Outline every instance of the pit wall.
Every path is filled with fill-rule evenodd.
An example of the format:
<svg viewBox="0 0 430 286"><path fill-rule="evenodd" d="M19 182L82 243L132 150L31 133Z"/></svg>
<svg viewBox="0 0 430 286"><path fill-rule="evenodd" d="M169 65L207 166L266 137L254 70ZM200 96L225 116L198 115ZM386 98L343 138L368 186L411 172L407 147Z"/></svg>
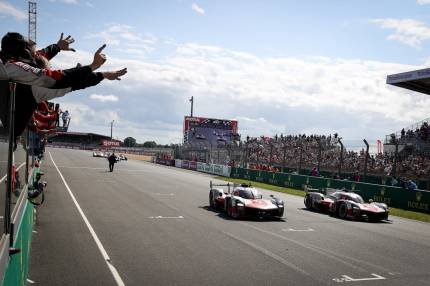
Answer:
<svg viewBox="0 0 430 286"><path fill-rule="evenodd" d="M15 230L15 239L13 244L13 248L20 249L20 252L10 256L10 258L5 275L3 279L2 286L10 286L27 285L27 280L29 268L31 243L33 224L33 205L31 204L25 199L24 206L24 211L20 222L18 226Z"/></svg>
<svg viewBox="0 0 430 286"><path fill-rule="evenodd" d="M408 190L398 187L349 181L345 180L340 180L285 173L280 173L240 168L232 168L230 177L264 183L284 187L299 189L303 189L305 185L312 188L334 188L338 189L343 188L356 192L362 196L365 201L372 199L373 201L386 203L388 206L417 212L430 213L430 192L421 190Z"/></svg>

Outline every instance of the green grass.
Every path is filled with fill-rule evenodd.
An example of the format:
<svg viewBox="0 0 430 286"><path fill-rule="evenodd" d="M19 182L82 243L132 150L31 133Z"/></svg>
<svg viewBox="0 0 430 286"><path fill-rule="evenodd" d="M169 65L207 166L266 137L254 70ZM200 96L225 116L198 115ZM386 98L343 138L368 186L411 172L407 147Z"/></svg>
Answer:
<svg viewBox="0 0 430 286"><path fill-rule="evenodd" d="M251 185L256 187L274 191L288 194L298 196L304 197L305 196L305 192L304 191L290 188L281 187L263 183L257 182L241 179L230 178L218 176L216 179L222 180L235 183L251 184Z"/></svg>
<svg viewBox="0 0 430 286"><path fill-rule="evenodd" d="M216 179L237 183L251 184L253 186L269 190L288 194L298 196L305 197L305 191L289 188L281 187L263 183L257 182L241 179L237 179L218 176ZM426 222L430 222L430 214L421 213L395 208L390 207L390 215Z"/></svg>
<svg viewBox="0 0 430 286"><path fill-rule="evenodd" d="M405 210L396 208L391 208L390 206L390 215L406 218L421 221L426 222L430 222L430 215L422 213Z"/></svg>

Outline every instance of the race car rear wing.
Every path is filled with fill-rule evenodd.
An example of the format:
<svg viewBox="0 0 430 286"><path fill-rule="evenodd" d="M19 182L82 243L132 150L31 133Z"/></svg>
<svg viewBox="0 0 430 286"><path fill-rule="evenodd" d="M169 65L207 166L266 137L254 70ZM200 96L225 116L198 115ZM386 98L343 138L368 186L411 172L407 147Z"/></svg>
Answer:
<svg viewBox="0 0 430 286"><path fill-rule="evenodd" d="M320 193L324 195L329 195L337 191L341 191L341 190L342 189L328 188L322 188L318 189L314 188L311 188L307 186L306 185L304 189L306 193L307 193L311 192ZM342 191L346 191L347 190L342 190Z"/></svg>
<svg viewBox="0 0 430 286"><path fill-rule="evenodd" d="M213 187L228 187L228 193L232 192L230 188L243 187L251 187L251 184L247 184L233 183L228 182L224 184L214 184L211 180L210 183L210 189L213 189Z"/></svg>

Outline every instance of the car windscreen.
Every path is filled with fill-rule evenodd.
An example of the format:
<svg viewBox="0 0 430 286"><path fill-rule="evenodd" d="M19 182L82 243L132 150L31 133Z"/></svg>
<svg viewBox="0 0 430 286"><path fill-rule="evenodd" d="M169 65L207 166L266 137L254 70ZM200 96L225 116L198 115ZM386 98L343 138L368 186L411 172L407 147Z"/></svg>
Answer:
<svg viewBox="0 0 430 286"><path fill-rule="evenodd" d="M355 194L351 194L350 197L351 200L357 203L364 203L364 201L360 195Z"/></svg>
<svg viewBox="0 0 430 286"><path fill-rule="evenodd" d="M258 190L254 189L241 189L239 192L239 196L246 199L261 199L262 197L261 193Z"/></svg>

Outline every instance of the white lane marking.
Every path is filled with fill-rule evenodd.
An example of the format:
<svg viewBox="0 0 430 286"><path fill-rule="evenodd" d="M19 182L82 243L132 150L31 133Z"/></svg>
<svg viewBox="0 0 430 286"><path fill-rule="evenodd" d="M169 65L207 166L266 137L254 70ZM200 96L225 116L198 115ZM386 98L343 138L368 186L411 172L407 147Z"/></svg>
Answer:
<svg viewBox="0 0 430 286"><path fill-rule="evenodd" d="M386 278L377 274L373 273L372 272L372 277L362 278L353 278L349 276L343 274L341 278L335 278L332 280L339 283L348 282L357 282L362 281L381 280L385 280Z"/></svg>
<svg viewBox="0 0 430 286"><path fill-rule="evenodd" d="M173 196L176 194L171 193L167 194L159 193L155 193L155 195L160 196Z"/></svg>
<svg viewBox="0 0 430 286"><path fill-rule="evenodd" d="M182 216L171 217L157 216L151 216L148 218L153 219L184 219L184 217Z"/></svg>
<svg viewBox="0 0 430 286"><path fill-rule="evenodd" d="M94 167L77 166L58 166L59 168L76 169L81 169L98 170L104 170L108 168Z"/></svg>
<svg viewBox="0 0 430 286"><path fill-rule="evenodd" d="M7 174L5 175L0 179L0 183L1 183L7 178ZM18 167L16 170L16 171L20 171L18 170L27 163L24 162L19 166Z"/></svg>
<svg viewBox="0 0 430 286"><path fill-rule="evenodd" d="M294 270L303 274L307 276L310 276L310 274L304 270L292 263L288 261L276 254L268 250L253 243L238 237L232 234L227 232L222 232L225 234L230 237L243 243L264 254L270 257L288 267L294 269Z"/></svg>
<svg viewBox="0 0 430 286"><path fill-rule="evenodd" d="M61 178L73 201L80 214L86 225L96 244L106 263L114 278L117 285L120 286L126 286L122 279L117 270L112 264L110 258L93 228L80 206L71 190L55 162L50 152L49 153L50 157L53 164Z"/></svg>
<svg viewBox="0 0 430 286"><path fill-rule="evenodd" d="M261 232L264 233L271 235L278 238L298 245L304 248L318 253L325 256L329 257L334 260L346 265L350 266L350 267L360 271L366 271L364 268L360 267L348 262L341 258L337 257L334 253L332 254L328 251L324 249L319 248L315 246L309 245L287 237L280 235L280 234L265 230L259 228L249 224L248 223L238 222L239 223L243 225Z"/></svg>
<svg viewBox="0 0 430 286"><path fill-rule="evenodd" d="M297 229L289 228L287 229L282 229L282 231L295 232L312 232L315 230L311 228L305 229Z"/></svg>

